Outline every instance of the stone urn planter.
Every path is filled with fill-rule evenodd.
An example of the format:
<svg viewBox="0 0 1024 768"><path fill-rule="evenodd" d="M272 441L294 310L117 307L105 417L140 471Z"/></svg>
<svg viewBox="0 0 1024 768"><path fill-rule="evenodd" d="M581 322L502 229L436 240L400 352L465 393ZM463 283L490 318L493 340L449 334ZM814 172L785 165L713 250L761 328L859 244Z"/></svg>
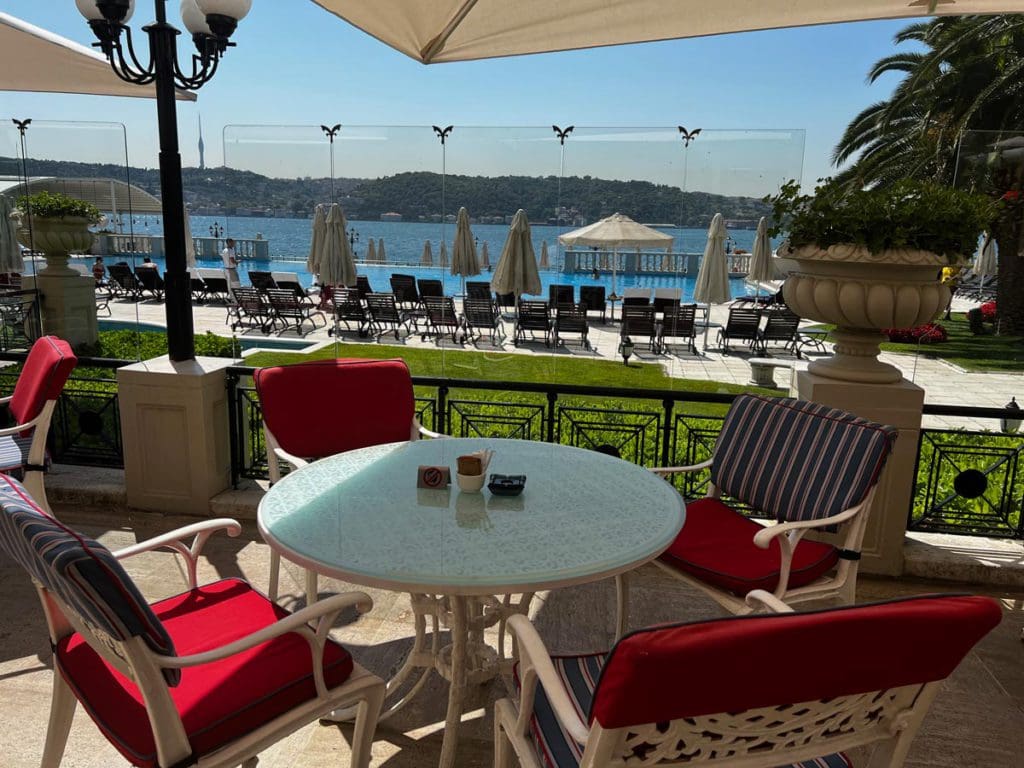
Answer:
<svg viewBox="0 0 1024 768"><path fill-rule="evenodd" d="M84 217L76 217L50 218L36 215L32 217L32 229L31 234L27 226L27 221L23 216L18 233L18 239L25 247L32 248L43 253L47 266L38 272L39 275L54 276L80 276L77 272L68 266L70 253L86 253L92 244L94 236L89 230L90 220Z"/></svg>
<svg viewBox="0 0 1024 768"><path fill-rule="evenodd" d="M796 261L798 269L789 273L783 287L785 301L800 317L836 325L834 356L809 363L809 371L820 376L852 382L893 383L902 379L899 369L878 360L879 345L885 338L881 329L915 327L932 321L946 306L950 298L950 289L941 284L941 270L950 263L945 257L923 250L890 250L874 253L863 247L839 244L823 249L813 245L801 246L781 255Z"/></svg>

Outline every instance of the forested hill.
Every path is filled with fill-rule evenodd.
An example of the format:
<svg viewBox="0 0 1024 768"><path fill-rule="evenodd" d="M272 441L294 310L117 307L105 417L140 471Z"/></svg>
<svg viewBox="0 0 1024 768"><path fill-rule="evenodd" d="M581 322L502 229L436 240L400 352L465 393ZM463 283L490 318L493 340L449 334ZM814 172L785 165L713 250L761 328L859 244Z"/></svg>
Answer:
<svg viewBox="0 0 1024 768"><path fill-rule="evenodd" d="M485 177L448 175L444 180L444 213L453 213L464 204L474 217L507 216L523 207L533 222L552 220L558 206L591 222L618 211L639 221L704 226L717 211L730 219L755 219L768 213L768 206L756 198L719 196L697 191L681 194L678 187L641 181L619 181L585 177L544 177L509 176ZM192 208L219 208L228 212L240 208L271 213L291 212L304 216L318 202L330 202L331 186L329 178L271 178L256 173L221 167L213 169L184 168L183 175L186 198ZM336 178L335 191L349 218L376 219L385 212L399 212L407 222L442 214L442 175L428 172L411 172L375 179ZM105 178L128 180L159 197L159 174L157 169L127 168L118 165L42 160L29 160L29 176ZM10 157L0 157L0 175L19 176L21 163Z"/></svg>

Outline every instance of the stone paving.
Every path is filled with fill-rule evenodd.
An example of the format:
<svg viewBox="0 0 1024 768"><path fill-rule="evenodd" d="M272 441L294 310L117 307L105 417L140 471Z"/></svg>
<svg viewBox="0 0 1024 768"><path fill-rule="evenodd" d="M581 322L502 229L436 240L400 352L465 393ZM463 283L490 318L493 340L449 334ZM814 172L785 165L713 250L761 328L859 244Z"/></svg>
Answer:
<svg viewBox="0 0 1024 768"><path fill-rule="evenodd" d="M1024 405L1024 379L1021 374L967 372L941 360L930 358L925 354L913 355L882 353L881 359L898 367L907 379L923 387L926 392L926 402L934 404L1001 407L1015 396L1021 396ZM743 344L736 344L730 354L723 354L716 344L716 331L726 320L729 310L723 305L711 307L707 349L697 356L676 343L671 344L666 354L655 355L638 342L633 360L660 363L671 377L716 381L741 385L751 383L750 355ZM516 347L507 339L501 348L504 353L550 355L555 362L563 356L581 356L619 361L619 324L598 322L591 324L590 339L594 348L588 352L574 342L552 349L539 342L529 342ZM110 302L113 320L137 322L165 325L165 305L151 300L136 302L117 300ZM228 336L233 333L225 322L226 310L222 304L195 305L194 312L196 333L207 331ZM934 428L998 429L993 420L985 420L926 416L924 426ZM344 329L338 342L328 334L328 328L320 328L302 337L311 344L337 344L340 355L346 342L367 341ZM453 344L451 340L423 342L417 333L401 338L400 345L450 349L473 349L472 345ZM771 356L792 364L794 370L804 369L816 353L807 347L802 360L777 348L770 348ZM779 368L774 376L781 388L789 388L795 373ZM263 336L258 330L240 329L237 334L251 339ZM486 352L495 349L488 340L482 340L475 347ZM293 330L271 336L290 339L301 338ZM953 311L965 311L971 304L956 300ZM379 338L378 343L395 344L394 336L386 335ZM509 317L504 323L507 334L511 335L514 322ZM698 348L703 347L703 334L698 334Z"/></svg>

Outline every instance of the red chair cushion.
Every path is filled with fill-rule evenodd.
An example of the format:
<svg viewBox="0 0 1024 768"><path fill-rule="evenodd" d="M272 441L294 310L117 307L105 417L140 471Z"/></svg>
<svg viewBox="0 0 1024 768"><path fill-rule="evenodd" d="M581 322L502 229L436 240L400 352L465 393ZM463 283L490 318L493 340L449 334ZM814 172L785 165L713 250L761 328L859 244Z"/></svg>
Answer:
<svg viewBox="0 0 1024 768"><path fill-rule="evenodd" d="M801 613L736 617L694 623L652 627L625 635L609 653L595 691L590 716L606 729L821 700L941 680L949 676L974 645L1002 620L1002 610L997 602L987 597L954 595L917 597L883 603Z"/></svg>
<svg viewBox="0 0 1024 768"><path fill-rule="evenodd" d="M774 540L768 549L761 549L753 543L753 536L764 527L734 511L719 499L706 498L687 503L685 524L677 538L661 556L662 561L712 586L742 596L755 589L772 591L777 587L780 573L781 554L778 542ZM834 546L802 539L794 552L791 575L788 583L791 588L803 586L813 582L833 568L838 560L838 551Z"/></svg>
<svg viewBox="0 0 1024 768"><path fill-rule="evenodd" d="M68 342L54 336L43 336L35 342L24 364L15 387L9 409L17 424L23 424L37 416L46 402L58 398L68 377L77 364L77 359Z"/></svg>
<svg viewBox="0 0 1024 768"><path fill-rule="evenodd" d="M260 369L253 375L266 425L285 451L305 459L315 459L358 448L409 439L415 412L413 389L408 367L403 360L377 360L337 359Z"/></svg>
<svg viewBox="0 0 1024 768"><path fill-rule="evenodd" d="M193 749L193 757L204 756L316 696L310 647L301 635L290 633L220 661L184 669L178 686L169 689ZM59 670L109 741L135 766L157 766L156 746L138 687L104 662L77 633L61 640L55 651ZM240 639L290 614L239 579L225 579L156 603L152 607L169 633L179 656L207 651ZM354 661L343 647L328 641L324 656L325 682L330 689L350 677Z"/></svg>

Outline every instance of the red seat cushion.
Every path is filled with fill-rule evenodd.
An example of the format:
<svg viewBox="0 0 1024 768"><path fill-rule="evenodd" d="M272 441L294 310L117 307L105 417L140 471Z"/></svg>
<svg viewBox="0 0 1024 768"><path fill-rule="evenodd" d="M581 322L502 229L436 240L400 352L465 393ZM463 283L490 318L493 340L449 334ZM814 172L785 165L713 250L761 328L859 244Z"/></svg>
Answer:
<svg viewBox="0 0 1024 768"><path fill-rule="evenodd" d="M58 398L68 377L77 364L77 359L68 342L54 336L43 336L35 342L24 364L8 407L17 424L23 424L38 416L46 402Z"/></svg>
<svg viewBox="0 0 1024 768"><path fill-rule="evenodd" d="M754 534L763 529L760 524L739 514L718 499L707 498L687 503L685 525L676 539L661 556L662 561L720 589L742 596L755 589L773 591L778 585L781 561L780 547L777 541L773 541L768 549L761 549L753 543ZM813 582L833 568L838 560L838 550L832 545L802 539L795 550L788 584L790 588L800 587Z"/></svg>
<svg viewBox="0 0 1024 768"><path fill-rule="evenodd" d="M287 711L316 696L310 646L301 635L290 633L220 661L184 669L178 686L169 689L193 749L193 757L202 756L250 732ZM157 766L156 745L138 687L104 662L77 633L61 640L56 649L58 668L88 712L113 745L135 766ZM207 651L240 639L290 614L239 579L226 579L153 604L153 609L169 633L179 656ZM353 659L343 647L328 641L324 656L325 682L330 689L344 682L353 670Z"/></svg>

